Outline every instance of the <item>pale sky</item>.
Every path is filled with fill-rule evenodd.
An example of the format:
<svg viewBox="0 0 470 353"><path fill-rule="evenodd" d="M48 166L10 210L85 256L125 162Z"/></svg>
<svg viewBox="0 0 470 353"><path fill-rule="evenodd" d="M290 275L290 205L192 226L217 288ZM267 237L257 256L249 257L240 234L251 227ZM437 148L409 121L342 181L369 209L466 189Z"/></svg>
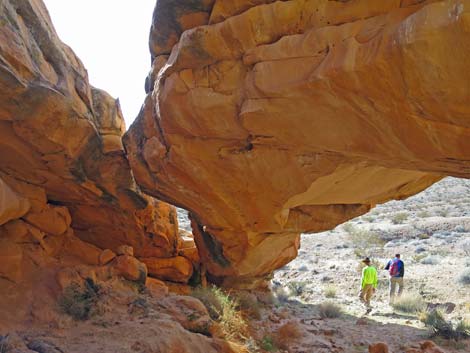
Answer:
<svg viewBox="0 0 470 353"><path fill-rule="evenodd" d="M150 67L150 54L148 48L148 40L153 10L156 0L82 0L78 1L62 0L44 0L52 19L54 25L62 41L71 47L84 64L88 72L90 83L94 86L105 90L115 98L119 98L126 122L127 129L137 115L145 98L144 82Z"/></svg>

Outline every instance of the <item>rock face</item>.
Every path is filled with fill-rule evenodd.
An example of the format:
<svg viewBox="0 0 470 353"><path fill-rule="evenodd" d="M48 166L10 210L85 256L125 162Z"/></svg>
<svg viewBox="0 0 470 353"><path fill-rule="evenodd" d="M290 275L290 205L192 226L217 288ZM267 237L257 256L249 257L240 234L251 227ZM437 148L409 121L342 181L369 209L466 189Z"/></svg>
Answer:
<svg viewBox="0 0 470 353"><path fill-rule="evenodd" d="M60 236L71 226L77 236L101 248L115 249L124 243L133 246L137 256L172 256L177 254L178 231L175 211L173 207L142 194L135 183L122 144L121 137L125 130L124 122L118 102L104 92L89 85L86 71L80 61L70 49L59 40L52 26L47 11L42 1L3 1L0 6L0 55L2 59L0 65L0 225L10 220L22 217L24 221L49 235Z"/></svg>
<svg viewBox="0 0 470 353"><path fill-rule="evenodd" d="M416 0L366 1L293 0L289 1L250 0L182 1L158 0L150 40L153 65L146 82L148 94L141 113L126 135L125 144L136 180L145 192L190 210L193 218L193 229L201 257L213 279L230 286L264 277L296 256L300 232L314 232L327 229L366 212L376 204L413 195L445 176L470 177L470 96L468 58L470 50L470 0L420 1Z"/></svg>

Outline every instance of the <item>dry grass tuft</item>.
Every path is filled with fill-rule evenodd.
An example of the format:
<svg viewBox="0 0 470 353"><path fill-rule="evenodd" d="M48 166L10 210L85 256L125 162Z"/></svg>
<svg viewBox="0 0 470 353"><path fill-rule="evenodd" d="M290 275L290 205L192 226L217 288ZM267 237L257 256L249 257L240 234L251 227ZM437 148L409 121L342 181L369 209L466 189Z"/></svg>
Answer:
<svg viewBox="0 0 470 353"><path fill-rule="evenodd" d="M207 308L212 319L216 321L219 324L222 335L227 341L246 342L248 335L248 327L239 308L239 303L221 289L215 286L204 288L199 288L193 291L192 295L202 301Z"/></svg>
<svg viewBox="0 0 470 353"><path fill-rule="evenodd" d="M329 301L325 301L319 305L319 313L322 318L337 318L341 316L342 314L342 307L337 304L333 302Z"/></svg>
<svg viewBox="0 0 470 353"><path fill-rule="evenodd" d="M416 313L420 312L425 309L426 304L423 298L419 294L413 293L405 293L400 296L396 298L392 305L395 310L406 313Z"/></svg>
<svg viewBox="0 0 470 353"><path fill-rule="evenodd" d="M290 344L294 342L303 336L303 333L298 322L294 321L290 321L277 329L274 341L277 346L283 349L288 350Z"/></svg>
<svg viewBox="0 0 470 353"><path fill-rule="evenodd" d="M324 288L324 294L326 298L335 298L337 293L337 290L335 286L329 285Z"/></svg>

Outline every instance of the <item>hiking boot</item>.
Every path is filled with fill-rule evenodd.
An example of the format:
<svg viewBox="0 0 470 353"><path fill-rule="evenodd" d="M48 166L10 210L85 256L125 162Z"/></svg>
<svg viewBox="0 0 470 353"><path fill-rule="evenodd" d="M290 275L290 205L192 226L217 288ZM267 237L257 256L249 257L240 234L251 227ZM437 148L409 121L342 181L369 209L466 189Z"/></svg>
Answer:
<svg viewBox="0 0 470 353"><path fill-rule="evenodd" d="M367 314L371 313L372 309L373 308L367 308L365 315L369 315Z"/></svg>

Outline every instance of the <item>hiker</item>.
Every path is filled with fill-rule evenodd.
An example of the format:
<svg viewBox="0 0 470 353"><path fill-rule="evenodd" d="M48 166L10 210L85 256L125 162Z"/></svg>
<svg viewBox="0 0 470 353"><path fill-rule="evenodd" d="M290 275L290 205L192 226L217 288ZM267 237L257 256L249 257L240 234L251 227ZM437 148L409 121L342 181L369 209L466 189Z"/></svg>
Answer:
<svg viewBox="0 0 470 353"><path fill-rule="evenodd" d="M396 295L399 296L402 294L404 287L403 281L404 273L404 262L400 258L400 254L396 254L394 258L389 261L384 269L389 271L390 279L389 290L390 288L389 299L390 304L393 303ZM396 288L398 284L398 293L396 293Z"/></svg>
<svg viewBox="0 0 470 353"><path fill-rule="evenodd" d="M366 265L362 271L361 286L361 290L359 296L360 300L365 304L366 308L366 314L369 314L372 310L371 306L370 301L377 287L378 282L377 275L377 271L375 267L371 265L371 261L367 256L362 262Z"/></svg>

